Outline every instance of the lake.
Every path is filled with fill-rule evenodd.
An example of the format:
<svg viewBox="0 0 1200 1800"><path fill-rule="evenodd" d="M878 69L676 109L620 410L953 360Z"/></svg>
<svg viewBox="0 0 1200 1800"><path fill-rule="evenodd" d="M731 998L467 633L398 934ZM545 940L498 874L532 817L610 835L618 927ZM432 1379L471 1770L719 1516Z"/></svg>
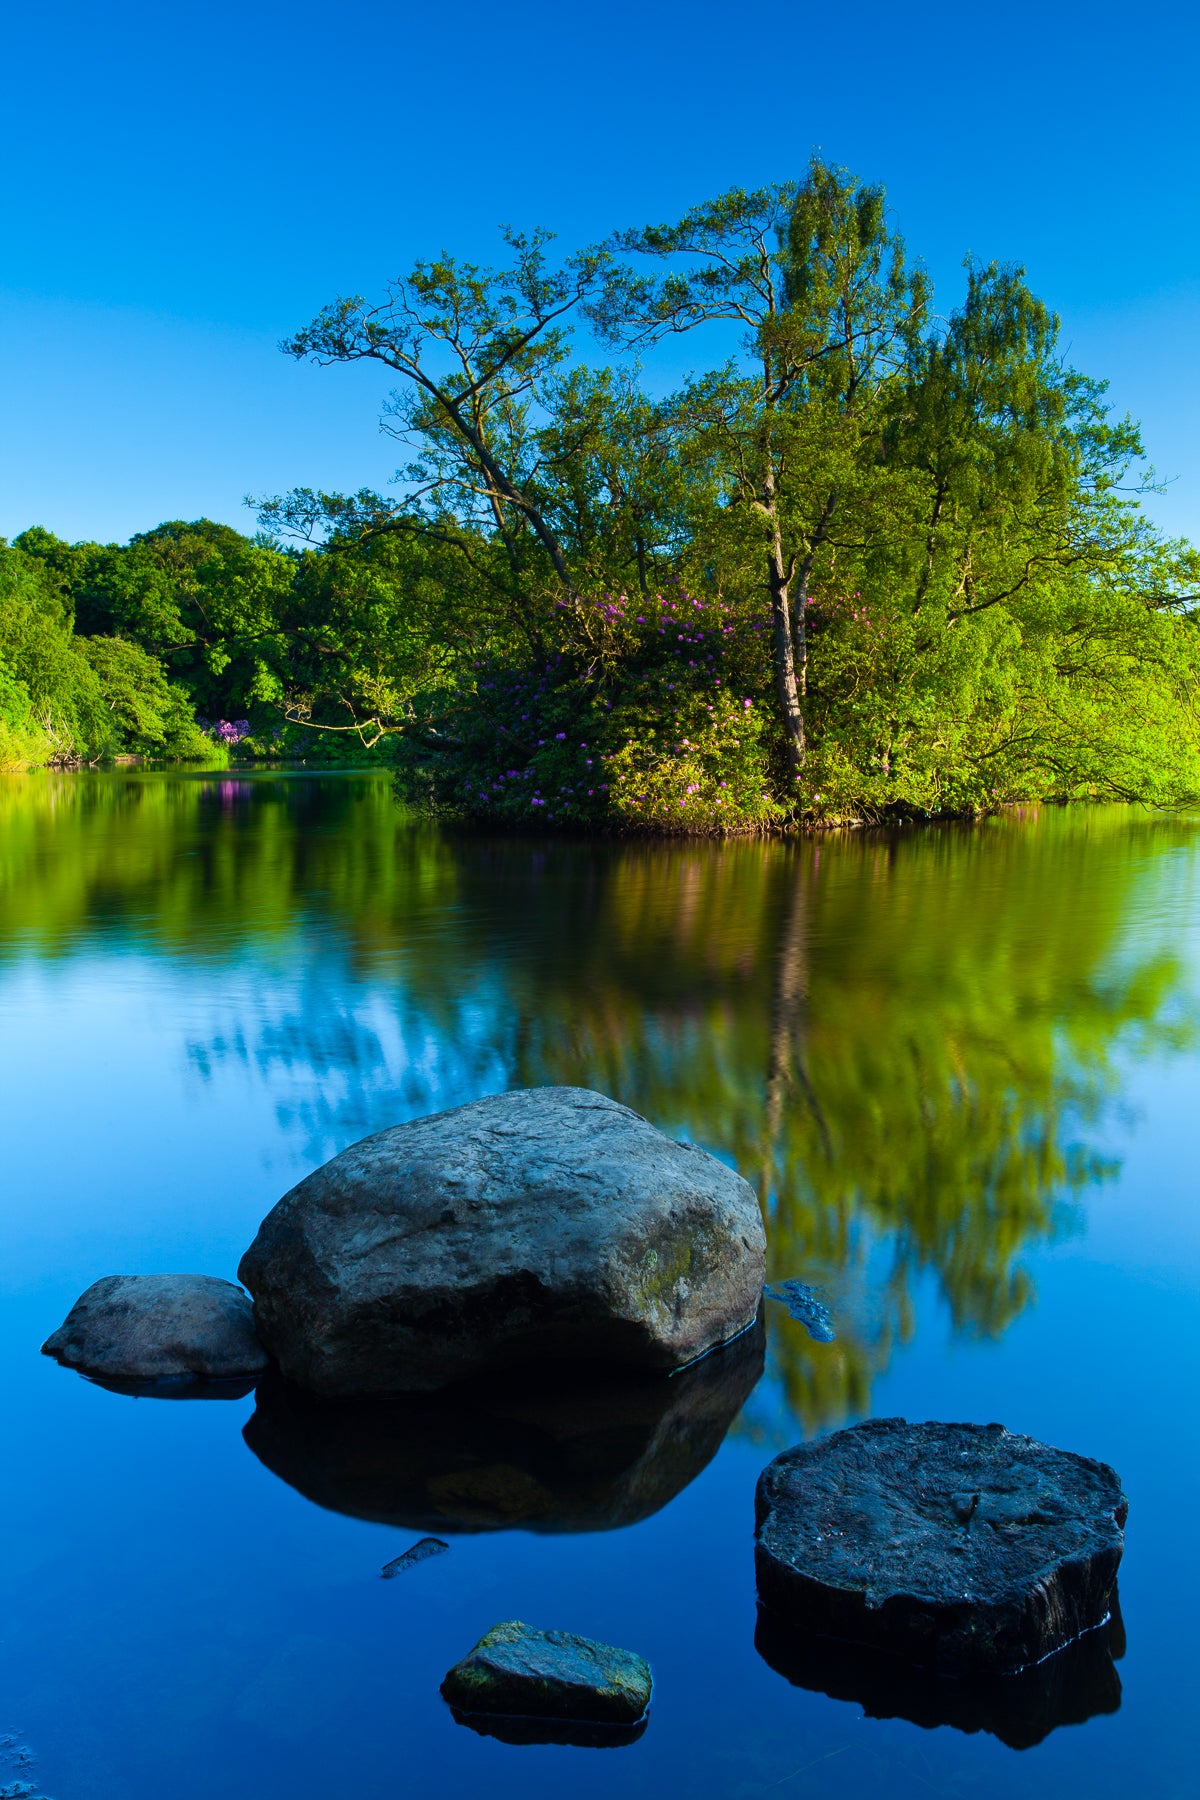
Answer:
<svg viewBox="0 0 1200 1800"><path fill-rule="evenodd" d="M1117 808L1032 810L993 821L783 842L646 844L453 835L406 816L383 775L126 771L0 777L0 1049L5 1148L2 1334L5 1476L0 1486L0 1791L68 1800L375 1800L402 1795L777 1797L1051 1796L1070 1783L1094 1796L1191 1796L1199 1561L1191 1535L1200 1459L1193 1415L1199 1329L1200 823ZM554 1394L511 1383L477 1402L393 1402L316 1419L279 1389L194 1404L117 1396L55 1366L38 1348L85 1286L105 1273L195 1270L231 1277L263 1214L304 1173L368 1131L510 1087L562 1082L598 1088L736 1165L759 1190L768 1220L770 1277L815 1285L837 1336L824 1343L769 1301L765 1334L660 1385ZM752 1550L754 1481L777 1449L866 1416L992 1421L1115 1464L1131 1502L1117 1622L1045 1677L979 1696L780 1641L756 1616ZM645 1735L617 1749L502 1742L456 1723L437 1691L444 1673L494 1622L514 1617L623 1644L650 1659L657 1686ZM379 1570L432 1528L451 1548L387 1582Z"/></svg>

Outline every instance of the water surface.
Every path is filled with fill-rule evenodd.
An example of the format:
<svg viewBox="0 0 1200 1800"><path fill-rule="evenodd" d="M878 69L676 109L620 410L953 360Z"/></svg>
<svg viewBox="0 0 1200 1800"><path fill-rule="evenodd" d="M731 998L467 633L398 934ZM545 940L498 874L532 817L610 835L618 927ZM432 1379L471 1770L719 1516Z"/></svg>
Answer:
<svg viewBox="0 0 1200 1800"><path fill-rule="evenodd" d="M36 775L0 783L0 1089L4 1110L4 1480L0 1485L0 1731L38 1753L24 1768L0 1745L0 1777L61 1800L302 1800L472 1794L783 1796L1051 1795L1069 1780L1103 1796L1192 1794L1193 1622L1200 1610L1190 1519L1199 1463L1192 1421L1200 1272L1194 1151L1200 1069L1197 824L1118 809L1045 810L988 824L785 844L631 846L441 834L404 816L381 776L296 773ZM814 1286L837 1334L826 1342L771 1303L765 1352L756 1343L655 1390L533 1394L509 1384L451 1403L394 1401L317 1417L286 1390L203 1404L125 1399L56 1368L37 1349L83 1287L100 1274L192 1269L231 1276L263 1213L303 1173L367 1131L510 1086L563 1081L598 1087L736 1164L758 1188L769 1219L770 1279ZM1115 1463L1132 1501L1121 1592L1124 1637L1046 1691L960 1707L779 1643L757 1623L752 1566L753 1482L777 1447L868 1414L992 1420ZM456 1725L437 1693L442 1674L492 1623L513 1616L618 1642L649 1657L657 1680L648 1731L619 1750L502 1743ZM385 1582L379 1571L426 1534L450 1545Z"/></svg>

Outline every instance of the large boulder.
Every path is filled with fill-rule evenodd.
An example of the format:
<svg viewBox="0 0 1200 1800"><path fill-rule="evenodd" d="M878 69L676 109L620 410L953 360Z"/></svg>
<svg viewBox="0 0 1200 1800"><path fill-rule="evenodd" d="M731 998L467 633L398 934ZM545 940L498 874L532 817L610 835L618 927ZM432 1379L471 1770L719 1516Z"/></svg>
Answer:
<svg viewBox="0 0 1200 1800"><path fill-rule="evenodd" d="M611 1530L632 1524L662 1509L709 1464L763 1369L763 1331L757 1327L673 1377L514 1382L507 1378L435 1395L388 1394L336 1399L312 1395L273 1376L257 1386L255 1411L242 1432L249 1448L270 1470L319 1506L426 1535L513 1529L547 1533Z"/></svg>
<svg viewBox="0 0 1200 1800"><path fill-rule="evenodd" d="M440 1692L458 1714L495 1714L577 1721L616 1727L633 1727L643 1720L651 1699L652 1679L649 1665L635 1653L566 1632L538 1630L512 1619L493 1627L446 1676Z"/></svg>
<svg viewBox="0 0 1200 1800"><path fill-rule="evenodd" d="M244 1291L228 1281L202 1274L108 1276L90 1286L72 1308L62 1326L42 1345L42 1351L67 1366L114 1383L162 1382L195 1377L220 1380L258 1375L270 1362L256 1334L251 1303Z"/></svg>
<svg viewBox="0 0 1200 1800"><path fill-rule="evenodd" d="M438 1388L501 1367L547 1359L666 1371L682 1366L746 1329L756 1317L764 1279L765 1239L758 1202L746 1181L701 1149L669 1139L628 1108L583 1088L545 1088L508 1093L387 1130L354 1145L299 1184L269 1213L238 1271L253 1296L259 1335L290 1379L320 1394L337 1395Z"/></svg>
<svg viewBox="0 0 1200 1800"><path fill-rule="evenodd" d="M760 1597L769 1609L805 1632L873 1646L944 1674L1004 1673L1032 1665L1109 1619L1128 1508L1118 1477L1109 1466L991 1425L926 1423L876 1419L780 1454L764 1471L757 1488L756 1572Z"/></svg>

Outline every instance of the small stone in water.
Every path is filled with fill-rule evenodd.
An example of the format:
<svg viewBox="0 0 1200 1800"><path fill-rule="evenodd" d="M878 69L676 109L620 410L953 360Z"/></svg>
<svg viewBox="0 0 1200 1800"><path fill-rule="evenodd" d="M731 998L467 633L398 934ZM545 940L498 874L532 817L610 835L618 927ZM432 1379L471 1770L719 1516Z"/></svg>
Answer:
<svg viewBox="0 0 1200 1800"><path fill-rule="evenodd" d="M435 1537L427 1536L420 1540L408 1550L385 1565L381 1572L382 1579L392 1579L420 1562L447 1551L449 1547L447 1543Z"/></svg>
<svg viewBox="0 0 1200 1800"><path fill-rule="evenodd" d="M542 1631L511 1619L493 1627L464 1659L448 1672L440 1691L458 1714L514 1715L532 1718L585 1721L612 1726L634 1726L643 1719L651 1698L652 1679L648 1664L635 1653L563 1631Z"/></svg>
<svg viewBox="0 0 1200 1800"><path fill-rule="evenodd" d="M829 1311L816 1296L820 1291L797 1279L789 1279L772 1286L768 1286L763 1290L767 1296L786 1305L791 1316L804 1325L811 1338L819 1342L833 1342L836 1334Z"/></svg>
<svg viewBox="0 0 1200 1800"><path fill-rule="evenodd" d="M239 1286L214 1276L191 1274L108 1276L92 1284L73 1306L63 1324L42 1346L43 1353L89 1376L124 1382L144 1382L192 1377L221 1380L262 1375L270 1360L257 1337L251 1300Z"/></svg>

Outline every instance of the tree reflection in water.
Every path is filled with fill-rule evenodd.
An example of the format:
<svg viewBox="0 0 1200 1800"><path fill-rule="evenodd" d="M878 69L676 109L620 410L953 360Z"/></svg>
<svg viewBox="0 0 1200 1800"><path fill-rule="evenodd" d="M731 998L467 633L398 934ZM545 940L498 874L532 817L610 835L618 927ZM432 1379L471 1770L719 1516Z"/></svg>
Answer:
<svg viewBox="0 0 1200 1800"><path fill-rule="evenodd" d="M958 828L787 845L641 847L603 851L555 846L538 866L528 847L464 846L460 853L471 913L483 915L486 891L506 888L530 920L519 954L507 957L514 1018L510 1065L514 1082L575 1081L602 1089L730 1159L757 1184L769 1220L770 1276L823 1284L840 1333L835 1344L815 1345L801 1324L772 1311L773 1355L792 1412L810 1430L869 1409L871 1380L913 1330L915 1280L933 1276L958 1331L1000 1334L1033 1297L1023 1252L1079 1226L1081 1191L1113 1171L1096 1144L1126 1056L1185 1044L1193 1026L1178 959L1154 943L1129 946L1125 923L1147 869L1189 829L1109 810ZM504 935L494 935L484 954L505 957Z"/></svg>
<svg viewBox="0 0 1200 1800"><path fill-rule="evenodd" d="M1000 1334L1033 1297L1027 1252L1081 1225L1081 1193L1112 1171L1100 1146L1127 1057L1187 1042L1195 1008L1174 954L1155 937L1147 897L1190 872L1191 824L1113 808L1054 810L989 823L786 843L642 844L489 839L440 833L403 816L382 777L257 777L239 785L234 806L213 778L71 776L14 782L1 794L0 941L68 955L99 946L172 957L211 979L206 1028L188 1047L198 1076L216 1081L227 1067L264 1083L301 1162L310 1166L368 1130L507 1086L566 1081L600 1089L735 1163L758 1187L769 1222L770 1277L822 1284L839 1336L823 1345L773 1307L771 1353L791 1414L810 1430L869 1410L872 1380L914 1330L916 1282L932 1279L958 1332Z"/></svg>

